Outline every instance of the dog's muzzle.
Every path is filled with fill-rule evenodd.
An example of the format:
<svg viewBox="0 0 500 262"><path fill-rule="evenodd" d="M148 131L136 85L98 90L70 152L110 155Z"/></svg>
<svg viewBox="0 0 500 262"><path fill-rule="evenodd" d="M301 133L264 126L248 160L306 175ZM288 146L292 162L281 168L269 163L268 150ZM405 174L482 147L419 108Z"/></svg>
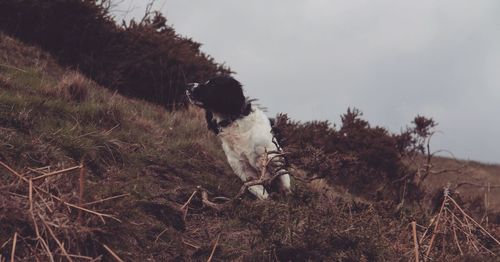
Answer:
<svg viewBox="0 0 500 262"><path fill-rule="evenodd" d="M199 85L199 83L190 83L186 85L186 95L189 100L192 104L199 105L203 104L201 103L200 102L195 100L192 95L196 89Z"/></svg>
<svg viewBox="0 0 500 262"><path fill-rule="evenodd" d="M186 94L190 99L191 97L191 95L194 91L199 85L198 83L188 83L186 86Z"/></svg>
<svg viewBox="0 0 500 262"><path fill-rule="evenodd" d="M192 93L199 85L199 83L188 83L186 86L186 92Z"/></svg>

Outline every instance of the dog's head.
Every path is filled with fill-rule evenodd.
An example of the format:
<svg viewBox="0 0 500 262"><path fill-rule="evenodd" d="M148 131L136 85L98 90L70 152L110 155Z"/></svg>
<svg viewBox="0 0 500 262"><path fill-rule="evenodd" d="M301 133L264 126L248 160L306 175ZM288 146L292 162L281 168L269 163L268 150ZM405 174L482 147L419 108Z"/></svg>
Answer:
<svg viewBox="0 0 500 262"><path fill-rule="evenodd" d="M233 116L240 115L246 104L245 96L243 94L242 85L235 79L229 76L224 76L216 76L204 83L190 83L186 88L186 94L192 104L196 105L205 109L222 115Z"/></svg>

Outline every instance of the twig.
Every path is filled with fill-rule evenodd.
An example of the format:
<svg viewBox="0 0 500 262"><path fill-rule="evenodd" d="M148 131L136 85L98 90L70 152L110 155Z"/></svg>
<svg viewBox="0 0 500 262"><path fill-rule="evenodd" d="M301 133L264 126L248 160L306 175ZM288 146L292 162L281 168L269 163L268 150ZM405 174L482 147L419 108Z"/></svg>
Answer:
<svg viewBox="0 0 500 262"><path fill-rule="evenodd" d="M48 195L64 204L64 205L87 212L93 214L97 216L105 223L105 221L103 217L107 217L117 221L120 222L122 221L110 215L101 213L81 207L67 202L47 191L37 186L32 187ZM7 165L1 161L0 160L0 165L1 165L8 170L13 174L29 184L29 180L18 173ZM76 169L76 167L72 168ZM63 171L61 170L62 171L57 171L59 172Z"/></svg>
<svg viewBox="0 0 500 262"><path fill-rule="evenodd" d="M195 195L198 191L199 190L195 190L191 195L186 202L180 209L180 210L183 214L183 220L185 220L186 219L189 207L189 204L192 200Z"/></svg>
<svg viewBox="0 0 500 262"><path fill-rule="evenodd" d="M191 243L188 242L183 239L182 242L187 245L196 249L200 249L200 247Z"/></svg>
<svg viewBox="0 0 500 262"><path fill-rule="evenodd" d="M482 243L483 237L488 237L500 247L500 242L479 223L464 211L456 201L450 196L448 187L446 187L444 191L444 196L440 211L432 222L430 223L420 241L420 245L424 240L424 236L434 223L434 228L424 259L429 258L429 255L437 236L439 228L442 228L439 233L442 237L441 240L443 241L441 255L443 259L446 259L445 249L447 236L451 236L462 257L464 254L457 232L464 234L466 243L469 250L473 250L478 253L486 252L496 257L496 254Z"/></svg>
<svg viewBox="0 0 500 262"><path fill-rule="evenodd" d="M42 175L45 174L47 173L42 171L44 169L48 169L51 167L49 166L44 166L46 167L34 168L28 167L28 170Z"/></svg>
<svg viewBox="0 0 500 262"><path fill-rule="evenodd" d="M3 243L0 247L0 250L4 248L10 241L12 238L9 238L8 240Z"/></svg>
<svg viewBox="0 0 500 262"><path fill-rule="evenodd" d="M33 197L32 199L33 188L32 179L30 179L29 182L29 211L32 212L33 212Z"/></svg>
<svg viewBox="0 0 500 262"><path fill-rule="evenodd" d="M23 198L28 198L26 196L12 192L7 192L7 194L18 197Z"/></svg>
<svg viewBox="0 0 500 262"><path fill-rule="evenodd" d="M455 225L455 217L452 213L452 228L454 236L454 239L458 249L462 257L464 255L460 245L458 239L456 232Z"/></svg>
<svg viewBox="0 0 500 262"><path fill-rule="evenodd" d="M201 192L202 202L204 205L210 207L219 211L225 206L233 202L241 197L246 191L250 187L256 185L267 185L271 183L278 177L282 175L288 174L288 170L280 168L274 172L269 172L274 174L271 177L267 176L269 169L269 164L277 158L282 156L286 154L281 152L275 151L266 151L262 158L262 162L263 166L261 170L260 178L244 182L237 194L233 198L229 199L225 198L226 202L222 204L218 204L211 202L208 198L208 192L199 185L196 190ZM222 197L216 197L220 199ZM271 153L273 155L270 157ZM195 193L194 191L192 197Z"/></svg>
<svg viewBox="0 0 500 262"><path fill-rule="evenodd" d="M106 217L114 220L121 223L122 221L119 219L111 215L97 212L92 210L81 207L67 202L57 197L52 195L55 198L64 204L68 206L93 214L99 217L103 223L106 223L104 219L104 217Z"/></svg>
<svg viewBox="0 0 500 262"><path fill-rule="evenodd" d="M81 207L83 203L84 187L84 174L83 159L80 164L81 168L80 167L79 180L79 204ZM78 213L77 220L80 224L81 220L81 211L79 210Z"/></svg>
<svg viewBox="0 0 500 262"><path fill-rule="evenodd" d="M83 169L83 165L80 165L76 166L64 169L61 170L48 173L46 173L43 175L33 178L33 180L36 180L44 178L55 175L71 171L77 169Z"/></svg>
<svg viewBox="0 0 500 262"><path fill-rule="evenodd" d="M429 243L429 246L425 255L427 257L429 257L430 252L432 248L433 243L437 234L437 230L439 225L439 221L441 217L442 212L446 203L446 196L443 200L441 207L436 220L435 223L434 230L433 230L431 239Z"/></svg>
<svg viewBox="0 0 500 262"><path fill-rule="evenodd" d="M101 262L102 260L103 255L99 255L99 256L89 261L92 262Z"/></svg>
<svg viewBox="0 0 500 262"><path fill-rule="evenodd" d="M29 202L30 200L29 207L29 212L34 225L35 231L37 237L36 239L40 242L51 262L54 262L54 259L48 245L45 241L41 236L40 233L33 210L33 205L32 200L33 202L32 196L33 186L31 178L28 182L29 184Z"/></svg>
<svg viewBox="0 0 500 262"><path fill-rule="evenodd" d="M181 206L181 210L186 208L188 206L192 199L194 197L198 190L195 190L191 195L183 206Z"/></svg>
<svg viewBox="0 0 500 262"><path fill-rule="evenodd" d="M14 69L24 73L26 73L28 72L24 70L13 66L4 64L0 64L0 66L7 68Z"/></svg>
<svg viewBox="0 0 500 262"><path fill-rule="evenodd" d="M220 233L217 237L217 238L213 247L210 255L207 261L207 262L211 262L216 249L219 241L220 235Z"/></svg>
<svg viewBox="0 0 500 262"><path fill-rule="evenodd" d="M11 254L11 262L14 262L15 260L16 242L17 244L17 232L15 232L13 239L12 249Z"/></svg>
<svg viewBox="0 0 500 262"><path fill-rule="evenodd" d="M130 193L124 193L119 195L113 196L106 198L94 201L86 203L80 206L87 206L95 204L100 203L111 200L123 197L130 196Z"/></svg>
<svg viewBox="0 0 500 262"><path fill-rule="evenodd" d="M78 255L72 254L68 254L69 257L84 259L89 260L94 260L94 258L87 256Z"/></svg>
<svg viewBox="0 0 500 262"><path fill-rule="evenodd" d="M157 235L155 239L155 243L159 240L160 236L164 234L169 228L168 227L166 228Z"/></svg>
<svg viewBox="0 0 500 262"><path fill-rule="evenodd" d="M212 208L218 211L222 210L223 206L212 202L208 200L208 195L207 191L203 190L201 192L202 199L202 203L207 206Z"/></svg>
<svg viewBox="0 0 500 262"><path fill-rule="evenodd" d="M440 256L444 259L442 260L446 260L446 233L448 228L446 225L448 221L447 216L447 209L444 209L444 214L443 219L444 219L442 228L442 236L441 240L442 240L441 250L441 254Z"/></svg>
<svg viewBox="0 0 500 262"><path fill-rule="evenodd" d="M72 262L73 261L69 255L64 247L64 246L55 235L51 228L50 227L44 220L40 214L38 212L38 215L42 222L45 226L45 227L56 243L57 243L61 250L64 255L68 260L68 261Z"/></svg>
<svg viewBox="0 0 500 262"><path fill-rule="evenodd" d="M414 243L415 258L416 262L419 262L419 249L417 237L416 230L416 222L414 221L411 222L412 227L412 231Z"/></svg>
<svg viewBox="0 0 500 262"><path fill-rule="evenodd" d="M452 201L452 202L460 211L463 215L469 219L487 235L499 245L500 245L500 241L497 239L492 235L477 222L471 217L467 214L465 212L458 204L454 199L449 196L447 196L448 199Z"/></svg>
<svg viewBox="0 0 500 262"><path fill-rule="evenodd" d="M106 245L104 244L102 244L105 249L111 254L112 257L113 255L113 259L114 257L116 261L120 262L124 262L121 258Z"/></svg>
<svg viewBox="0 0 500 262"><path fill-rule="evenodd" d="M285 174L286 171L282 171L284 172L278 172L275 174L270 178L259 179L255 180L251 180L246 182L241 186L239 191L237 195L232 199L233 201L236 199L240 198L246 191L249 187L256 185L263 185L271 183L278 177Z"/></svg>
<svg viewBox="0 0 500 262"><path fill-rule="evenodd" d="M454 188L457 189L462 186L465 185L473 186L477 187L481 187L496 188L500 188L500 185L495 185L487 184L489 185L484 185L468 182L463 182L458 184L456 184L458 185Z"/></svg>
<svg viewBox="0 0 500 262"><path fill-rule="evenodd" d="M18 173L7 165L1 161L0 160L0 165L1 165L13 174L17 176L19 178L26 182L28 182L28 179L27 179L23 176Z"/></svg>
<svg viewBox="0 0 500 262"><path fill-rule="evenodd" d="M148 19L149 19L151 14L151 10L154 4L155 0L151 0L146 6L144 15L139 24L141 25L145 24Z"/></svg>

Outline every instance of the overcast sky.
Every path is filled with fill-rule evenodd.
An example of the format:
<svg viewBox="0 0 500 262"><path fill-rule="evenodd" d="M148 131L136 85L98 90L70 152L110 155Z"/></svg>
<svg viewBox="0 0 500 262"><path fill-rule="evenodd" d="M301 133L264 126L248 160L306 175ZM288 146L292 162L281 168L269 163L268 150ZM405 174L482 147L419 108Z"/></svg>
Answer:
<svg viewBox="0 0 500 262"><path fill-rule="evenodd" d="M364 112L364 117L373 125L383 126L395 132L408 125L417 114L433 117L439 124L438 129L443 132L435 136L431 145L434 150L445 149L452 151L458 158L500 163L500 1L438 0L405 1L399 0L289 0L285 1L259 0L245 1L223 0L157 0L155 7L167 16L168 23L179 33L203 44L202 50L236 71L236 78L243 83L247 95L258 99L267 108L269 117L284 111L295 120L328 120L339 124L341 114L349 107L355 107ZM143 16L146 0L125 0L114 8L117 19Z"/></svg>

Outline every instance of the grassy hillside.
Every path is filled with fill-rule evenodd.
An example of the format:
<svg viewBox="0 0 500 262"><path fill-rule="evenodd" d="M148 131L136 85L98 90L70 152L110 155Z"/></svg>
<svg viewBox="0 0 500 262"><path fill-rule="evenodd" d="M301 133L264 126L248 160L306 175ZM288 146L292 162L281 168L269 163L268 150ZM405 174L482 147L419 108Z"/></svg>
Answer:
<svg viewBox="0 0 500 262"><path fill-rule="evenodd" d="M347 183L333 188L330 181L320 179L310 183L295 180L294 193L288 197L273 195L271 201L257 202L249 194L217 211L202 202L200 194L196 194L186 208L181 208L198 186L205 188L211 200L218 196L230 198L236 194L241 183L232 173L216 138L206 130L202 112L194 109L172 112L140 100L126 98L94 83L78 73L59 66L51 56L35 47L27 46L5 35L0 35L0 160L3 164L0 168L0 261L8 261L12 254L19 260L34 261L87 260L115 261L117 256L126 261L206 261L210 257L215 261L407 261L413 259L413 245L409 223L416 220L420 236L435 213L415 203L405 202L403 206L387 198L369 199L367 194L351 194L355 184ZM481 242L492 254L480 248L476 251L459 235L464 254L460 255L456 245L443 238L429 256L445 260L494 261L500 249L490 239ZM499 225L491 222L486 226L494 235ZM50 175L55 171L73 167L73 171ZM443 243L448 243L445 253Z"/></svg>
<svg viewBox="0 0 500 262"><path fill-rule="evenodd" d="M155 256L151 248L161 250L158 255L163 256L168 253L182 255L182 249L168 243L175 240L182 247L180 239L170 239L175 230L153 247L149 245L141 246L136 243L148 241L170 226L168 217L169 205L182 201L198 184L216 192L224 191L233 192L239 187L236 178L229 175L227 166L214 138L204 128L200 112L192 110L168 113L162 108L137 100L127 99L104 89L75 72L65 70L57 66L47 54L2 35L0 39L0 160L27 177L38 175L27 168L44 168L46 172L78 165L82 161L85 167L84 203L126 193L130 195L120 199L91 206L120 218L124 222L118 223L112 220L95 224L91 215L82 219L81 224L69 220L69 228L60 231L71 230L75 233L86 232L72 240L67 246L77 245L79 253L85 250L96 256L102 254L102 248L86 242L86 237L93 237L93 241L106 242L111 246L119 245L121 250L125 250L139 257L151 252ZM24 230L18 233L27 237L33 229L23 223L31 224L16 213L3 212L13 205L24 205L22 195L28 189L3 168L0 172L3 185L8 185L2 190L1 213L2 226L0 242L4 244L19 228ZM69 202L78 202L78 172L71 172L34 182L48 191L57 190L57 195ZM30 253L26 246L19 254ZM44 207L40 207L40 212L45 212ZM67 219L72 220L72 212Z"/></svg>

